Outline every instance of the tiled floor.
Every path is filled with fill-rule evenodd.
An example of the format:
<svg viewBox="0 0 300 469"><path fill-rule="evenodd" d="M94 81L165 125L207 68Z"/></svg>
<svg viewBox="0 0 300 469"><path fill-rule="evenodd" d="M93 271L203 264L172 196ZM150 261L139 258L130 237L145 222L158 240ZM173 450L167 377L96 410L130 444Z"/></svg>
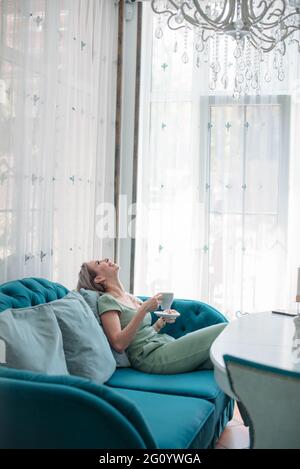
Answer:
<svg viewBox="0 0 300 469"><path fill-rule="evenodd" d="M214 449L245 449L249 448L249 432L248 428L244 426L242 418L240 414L237 405L235 408L233 419L229 422L216 445Z"/></svg>

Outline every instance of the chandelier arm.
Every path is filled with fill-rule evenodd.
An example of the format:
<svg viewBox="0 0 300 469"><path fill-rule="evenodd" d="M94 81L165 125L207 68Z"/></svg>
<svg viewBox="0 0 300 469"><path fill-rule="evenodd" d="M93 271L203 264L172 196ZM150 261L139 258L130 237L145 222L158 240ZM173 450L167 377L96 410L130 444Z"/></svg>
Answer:
<svg viewBox="0 0 300 469"><path fill-rule="evenodd" d="M278 19L273 21L274 22L267 22L263 21L257 22L252 23L255 24L259 23L266 28L270 29L275 27L284 21L286 17L281 19L280 21L279 17L280 19L280 15L275 15L279 18Z"/></svg>
<svg viewBox="0 0 300 469"><path fill-rule="evenodd" d="M293 26L289 26L291 27L287 27L286 32L282 38L281 37L281 41L284 45L285 44L285 40L290 36L297 31L299 31L299 27Z"/></svg>
<svg viewBox="0 0 300 469"><path fill-rule="evenodd" d="M271 52L275 47L275 44L273 44L268 47L263 47L255 41L254 36L252 36L252 37L248 39L250 43L254 48L258 50L262 50L265 53Z"/></svg>
<svg viewBox="0 0 300 469"><path fill-rule="evenodd" d="M277 42L275 38L266 34L261 32L261 31L257 26L253 26L253 27L251 30L251 34L257 38L261 41L276 43ZM259 34L256 33L256 29L257 30Z"/></svg>
<svg viewBox="0 0 300 469"><path fill-rule="evenodd" d="M212 39L213 41L214 37L212 34L208 34L206 38L204 35L204 33L210 30L208 30L208 29L206 30L202 30L202 39L205 43L209 41L208 40ZM213 28L212 30L214 31Z"/></svg>
<svg viewBox="0 0 300 469"><path fill-rule="evenodd" d="M156 6L156 0L151 0L151 7L152 9L155 13L160 15L161 14L168 13L172 16L176 15L176 11L175 13L171 10L170 9L158 10ZM172 0L169 0L169 3L173 5L176 8L178 8L176 3Z"/></svg>
<svg viewBox="0 0 300 469"><path fill-rule="evenodd" d="M288 14L284 17L278 22L278 21L273 24L270 23L260 22L260 25L264 27L264 29L271 29L275 26L273 25L279 25L283 24L286 26L284 27L288 28L292 27L292 25L288 26L284 24L288 19L292 17L297 16L299 15L299 19L300 17L300 11L295 11L297 12L292 12ZM300 29L300 25L299 27L295 27L295 30ZM252 24L255 25L255 23Z"/></svg>
<svg viewBox="0 0 300 469"><path fill-rule="evenodd" d="M265 0L262 0L257 7L258 9L262 7L264 7L264 9L262 13L257 16L255 14L253 7L253 0L251 0L249 6L250 6L251 14L249 10L249 17L251 17L253 24L256 24L260 22L262 24L267 25L271 25L275 26L278 22L278 20L274 21L275 22L269 23L261 22L261 21L266 15L269 10L274 6L274 4L280 1L282 2L282 9L278 8L268 17L272 17L275 13L278 10L279 14L274 16L280 16L285 14L286 6L284 0L273 0L272 1L269 6L267 4Z"/></svg>
<svg viewBox="0 0 300 469"><path fill-rule="evenodd" d="M209 24L215 28L213 29L219 29L219 27L225 25L229 20L234 18L235 8L235 0L225 0L222 12L216 20L212 20L203 10L200 5L198 0L193 0L196 11L202 18ZM222 21L222 17L223 19L228 3L229 5L229 9L228 13L224 19ZM186 1L184 4L187 5Z"/></svg>
<svg viewBox="0 0 300 469"><path fill-rule="evenodd" d="M261 1L257 8L262 8L260 7L264 6L264 9L262 13L257 16L254 11L253 4L253 0L250 0L249 5L249 15L253 21L259 21L264 17L268 7L266 2L265 0Z"/></svg>
<svg viewBox="0 0 300 469"><path fill-rule="evenodd" d="M277 42L275 38L267 35L258 30L259 34L257 34L254 28L253 28L251 32L252 34L249 38L249 40L253 39L255 42L255 46L257 49L261 49L265 52L269 52L271 50L276 46ZM257 38L259 42L259 44L256 43L255 38ZM271 48L267 46L267 45L271 45Z"/></svg>
<svg viewBox="0 0 300 469"><path fill-rule="evenodd" d="M261 50L265 53L267 53L274 49L276 46L276 41L272 38L268 36L264 35L257 35L255 31L252 31L252 35L248 38L249 41L256 49ZM257 39L258 41L255 40Z"/></svg>
<svg viewBox="0 0 300 469"><path fill-rule="evenodd" d="M186 27L185 25L177 25L176 27L172 26L171 22L174 16L176 16L177 12L177 9L175 12L171 10L167 9L162 10L158 10L155 5L156 5L156 0L152 0L151 3L152 10L157 14L163 14L168 13L169 15L167 22L168 26L171 30L176 31L180 29L182 29ZM178 7L176 3L172 0L168 0L170 1L168 2L174 6L174 8L178 9Z"/></svg>
<svg viewBox="0 0 300 469"><path fill-rule="evenodd" d="M171 22L173 18L174 15L170 16L169 17L167 20L168 28L169 26L170 30L175 31L186 28L188 26L184 25L176 25L176 27L172 26Z"/></svg>

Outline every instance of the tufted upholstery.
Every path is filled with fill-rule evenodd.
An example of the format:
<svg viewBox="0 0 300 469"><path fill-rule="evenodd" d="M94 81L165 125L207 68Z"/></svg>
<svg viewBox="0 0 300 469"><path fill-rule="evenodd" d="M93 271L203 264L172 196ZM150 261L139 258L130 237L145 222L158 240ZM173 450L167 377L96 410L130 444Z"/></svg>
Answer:
<svg viewBox="0 0 300 469"><path fill-rule="evenodd" d="M49 280L40 278L33 278L31 277L5 283L0 286L0 312L10 308L22 308L50 302L63 297L68 293L68 290L63 286L57 283L50 282Z"/></svg>
<svg viewBox="0 0 300 469"><path fill-rule="evenodd" d="M171 308L177 310L181 315L174 324L166 325L163 329L163 333L173 336L174 338L178 338L186 334L215 324L227 322L227 319L218 311L214 308L200 301L192 300L175 299L172 304ZM153 322L157 321L157 316L152 313ZM147 297L139 297L143 300L147 299Z"/></svg>

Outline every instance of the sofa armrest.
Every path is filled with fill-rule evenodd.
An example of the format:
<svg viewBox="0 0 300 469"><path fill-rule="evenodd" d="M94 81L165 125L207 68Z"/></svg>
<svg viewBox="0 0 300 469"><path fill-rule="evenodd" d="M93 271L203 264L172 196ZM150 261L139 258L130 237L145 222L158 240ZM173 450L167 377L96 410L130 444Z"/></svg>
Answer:
<svg viewBox="0 0 300 469"><path fill-rule="evenodd" d="M128 399L105 385L99 386L88 380L70 376L52 376L19 370L0 368L0 448L93 448L97 449L128 448L155 448L156 446L146 422L134 404Z"/></svg>
<svg viewBox="0 0 300 469"><path fill-rule="evenodd" d="M176 310L182 315L177 318L176 322L172 324L168 324L162 329L162 333L165 333L174 337L174 338L178 338L196 330L216 324L229 322L224 315L214 308L205 303L196 300L174 299L171 308ZM153 322L157 321L157 316L152 313ZM139 296L139 298L144 301L149 297Z"/></svg>

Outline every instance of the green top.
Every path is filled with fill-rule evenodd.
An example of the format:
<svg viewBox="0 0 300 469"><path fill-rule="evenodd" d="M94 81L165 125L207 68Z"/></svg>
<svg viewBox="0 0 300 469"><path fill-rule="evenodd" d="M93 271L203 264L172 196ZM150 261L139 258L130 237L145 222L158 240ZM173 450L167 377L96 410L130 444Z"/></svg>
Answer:
<svg viewBox="0 0 300 469"><path fill-rule="evenodd" d="M144 318L132 342L126 350L128 354L130 361L132 361L143 353L148 353L158 347L168 342L176 340L174 338L166 334L158 334L152 325L152 318L150 313L147 313ZM117 301L112 295L106 293L98 298L98 312L99 316L108 311L120 311L120 317L121 329L125 328L135 315L137 312L137 308L127 306Z"/></svg>

